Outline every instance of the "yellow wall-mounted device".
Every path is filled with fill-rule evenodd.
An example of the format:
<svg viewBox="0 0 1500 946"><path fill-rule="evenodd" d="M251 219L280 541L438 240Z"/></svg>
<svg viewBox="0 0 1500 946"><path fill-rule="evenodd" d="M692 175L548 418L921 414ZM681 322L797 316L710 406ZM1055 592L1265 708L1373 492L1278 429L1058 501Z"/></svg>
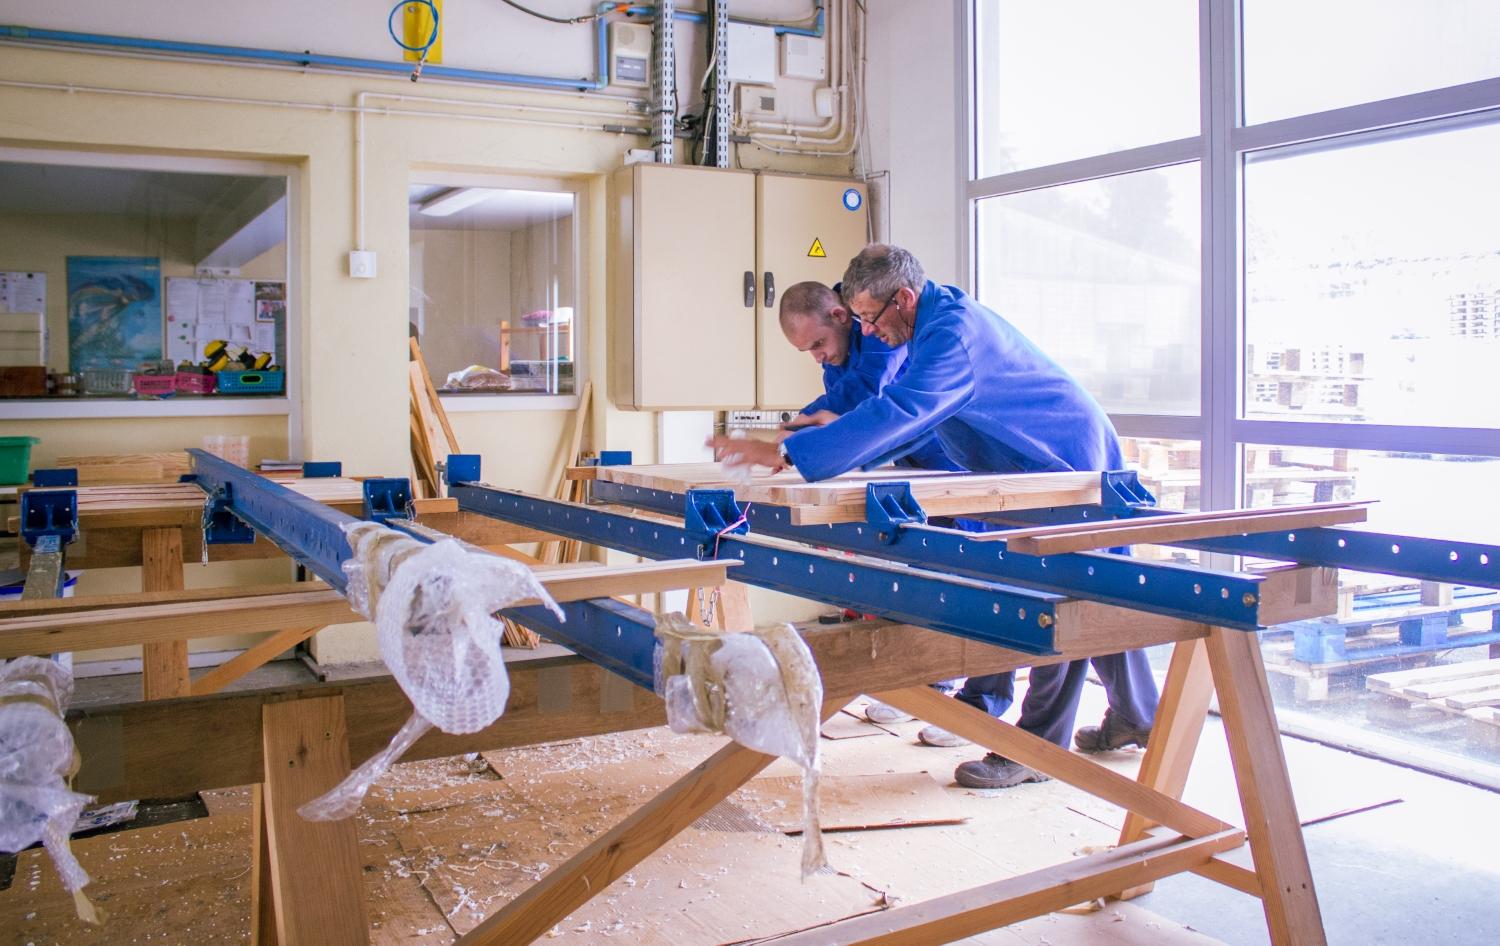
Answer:
<svg viewBox="0 0 1500 946"><path fill-rule="evenodd" d="M430 37L433 27L432 9L424 3L407 3L402 13L403 31L403 42L408 46L420 47ZM432 0L439 14L438 35L432 46L426 51L425 62L431 64L438 64L442 63L443 43L443 35L446 30L446 15L443 9L443 0ZM415 62L424 58L420 53L407 49L402 52L405 60Z"/></svg>

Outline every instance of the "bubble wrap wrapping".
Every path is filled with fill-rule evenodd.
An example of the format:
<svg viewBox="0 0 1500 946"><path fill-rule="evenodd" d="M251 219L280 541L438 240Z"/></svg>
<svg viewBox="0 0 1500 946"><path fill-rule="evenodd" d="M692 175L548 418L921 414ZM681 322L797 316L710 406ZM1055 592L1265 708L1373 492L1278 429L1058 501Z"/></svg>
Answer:
<svg viewBox="0 0 1500 946"><path fill-rule="evenodd" d="M361 522L346 529L355 554L343 564L348 580L346 594L352 606L376 624L380 654L416 711L384 750L365 762L336 788L298 810L311 820L332 820L353 815L370 787L420 736L433 726L452 734L474 733L490 725L503 714L510 688L500 648L504 624L493 614L526 599L541 601L561 618L563 612L528 568L516 561L470 549L450 538L427 545L379 524Z"/></svg>
<svg viewBox="0 0 1500 946"><path fill-rule="evenodd" d="M63 717L71 697L72 677L64 667L47 659L25 656L0 664L0 851L17 852L41 840L49 853L66 889L76 895L90 879L68 847L68 839L80 812L93 798L69 790L68 781L77 770L78 762L72 737Z"/></svg>
<svg viewBox="0 0 1500 946"><path fill-rule="evenodd" d="M670 729L679 733L708 732L725 734L746 748L789 759L803 769L804 823L802 869L804 877L828 866L821 833L818 798L822 682L809 648L793 627L783 624L741 633L718 633L692 625L681 613L666 615L658 624L657 635L663 644L656 653L656 691L665 701Z"/></svg>

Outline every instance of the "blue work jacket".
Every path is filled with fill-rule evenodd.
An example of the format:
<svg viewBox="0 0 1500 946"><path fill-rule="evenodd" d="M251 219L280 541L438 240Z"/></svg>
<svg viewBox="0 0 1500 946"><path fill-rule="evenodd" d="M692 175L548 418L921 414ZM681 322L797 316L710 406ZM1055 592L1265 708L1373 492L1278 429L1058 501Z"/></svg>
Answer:
<svg viewBox="0 0 1500 946"><path fill-rule="evenodd" d="M952 286L941 286L929 281L921 292L904 370L880 391L831 424L794 433L784 441L790 461L807 481L823 480L870 463L933 431L953 461L975 472L1048 472L1119 469L1123 463L1118 438L1104 410L1071 376L1005 320Z"/></svg>
<svg viewBox="0 0 1500 946"><path fill-rule="evenodd" d="M802 408L801 413L807 416L824 409L840 415L847 414L878 393L889 383L899 377L906 363L906 348L892 349L876 336L864 336L858 322L850 320L848 356L842 365L826 363L822 366L822 377L825 393ZM929 434L921 437L911 450L895 460L896 465L920 469L960 471L964 468L951 460L936 437Z"/></svg>

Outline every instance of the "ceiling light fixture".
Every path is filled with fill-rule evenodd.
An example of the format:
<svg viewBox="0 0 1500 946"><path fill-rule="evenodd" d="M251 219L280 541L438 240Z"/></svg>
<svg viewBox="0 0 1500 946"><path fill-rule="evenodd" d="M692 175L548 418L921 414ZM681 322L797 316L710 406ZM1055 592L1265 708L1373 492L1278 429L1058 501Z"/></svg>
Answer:
<svg viewBox="0 0 1500 946"><path fill-rule="evenodd" d="M419 213L428 216L445 217L481 203L497 193L495 189L479 187L460 187L447 190L422 202L418 209Z"/></svg>

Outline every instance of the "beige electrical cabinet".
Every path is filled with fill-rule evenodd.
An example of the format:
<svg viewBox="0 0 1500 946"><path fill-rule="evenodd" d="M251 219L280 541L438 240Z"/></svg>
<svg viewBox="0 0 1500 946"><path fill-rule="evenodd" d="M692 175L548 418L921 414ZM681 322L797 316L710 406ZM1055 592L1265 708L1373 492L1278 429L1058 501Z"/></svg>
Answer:
<svg viewBox="0 0 1500 946"><path fill-rule="evenodd" d="M646 410L799 408L821 392L821 372L809 356L794 349L780 332L777 309L782 289L810 278L830 285L839 280L848 261L866 242L866 191L862 184L838 180L692 167L643 164L620 169L612 178L609 199L610 276L609 281L611 397L619 407Z"/></svg>

